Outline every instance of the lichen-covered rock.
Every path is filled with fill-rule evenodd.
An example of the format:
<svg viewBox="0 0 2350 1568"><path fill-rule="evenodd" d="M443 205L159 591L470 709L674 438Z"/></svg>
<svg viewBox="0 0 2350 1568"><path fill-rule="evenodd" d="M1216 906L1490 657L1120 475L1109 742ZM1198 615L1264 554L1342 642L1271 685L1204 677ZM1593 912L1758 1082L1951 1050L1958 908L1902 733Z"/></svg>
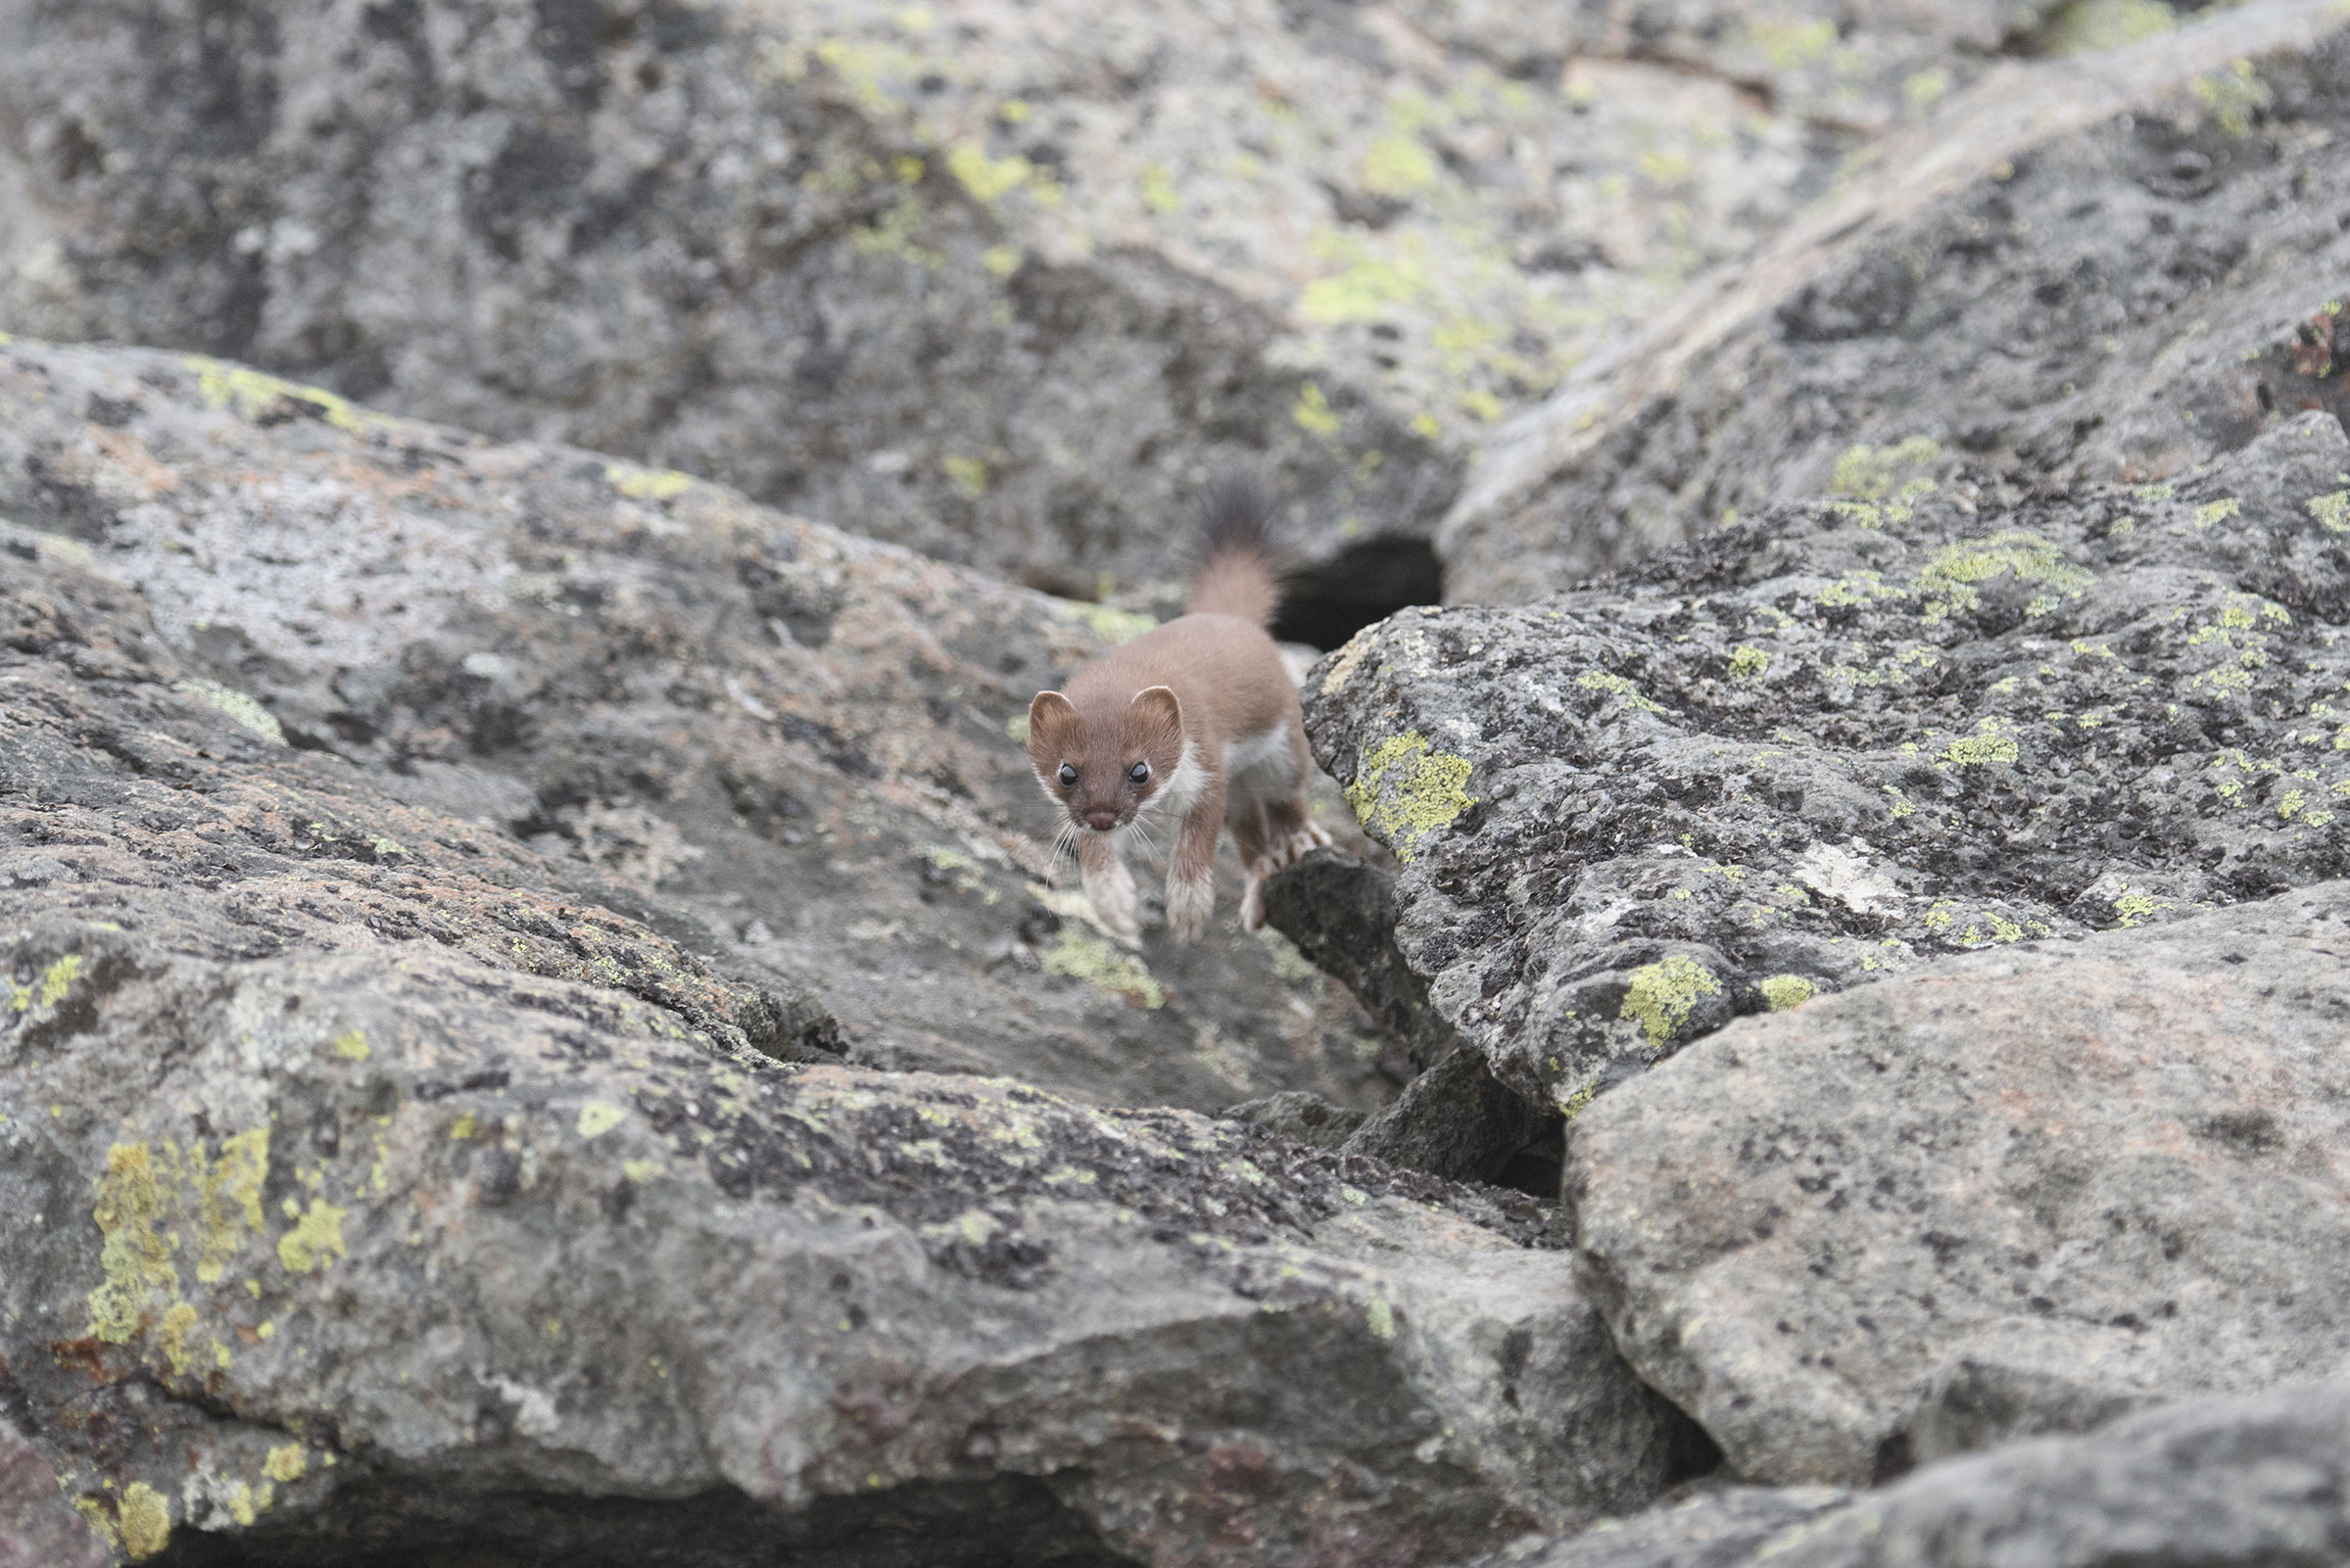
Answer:
<svg viewBox="0 0 2350 1568"><path fill-rule="evenodd" d="M2083 1429L2148 1402L2334 1374L2350 1359L2350 1327L2337 1307L2350 1282L2350 882L2335 881L2164 926L1970 955L1766 1019L1747 1019L1595 1102L1572 1125L1565 1181L1585 1290L1599 1301L1633 1365L1705 1426L1737 1473L1757 1481L1854 1484L2019 1433Z"/></svg>
<svg viewBox="0 0 2350 1568"><path fill-rule="evenodd" d="M1918 111L2011 49L2097 41L2044 28L2103 2L1601 6L1537 9L1427 0L1372 9L1255 0L1213 8L845 0L338 0L195 12L169 0L13 0L0 10L0 97L11 105L0 166L0 326L215 352L500 437L567 441L702 474L847 527L1073 589L1176 576L1170 517L1202 465L1241 453L1270 456L1301 497L1300 542L1323 555L1361 535L1428 533L1495 417L1538 400L1580 357L1655 312L1682 279L1776 231L1880 125Z"/></svg>
<svg viewBox="0 0 2350 1568"><path fill-rule="evenodd" d="M778 1064L821 1047L820 1014L720 970L592 895L629 889L596 866L392 797L351 760L283 744L267 708L177 666L135 594L15 533L0 593L0 1409L33 1438L119 1561L325 1564L471 1552L486 1560L732 1565L755 1550L880 1566L932 1540L939 1562L1407 1563L1642 1501L1685 1464L1692 1429L1624 1367L1530 1202L1511 1203L1179 1111L1099 1112L1009 1080ZM392 445L384 458L457 469L495 454ZM288 593L280 608L331 633L326 607ZM396 532L347 499L351 531ZM317 438L354 470L366 449Z"/></svg>
<svg viewBox="0 0 2350 1568"><path fill-rule="evenodd" d="M1398 941L1440 1011L1521 1091L1567 1108L1742 1013L1765 1011L1901 972L1931 956L2166 919L2350 872L2350 444L2331 415L2310 413L2174 484L2053 491L2006 506L1958 485L1777 508L1616 581L1523 607L1407 612L1359 636L1309 681L1308 719L1319 755L1400 860Z"/></svg>
<svg viewBox="0 0 2350 1568"><path fill-rule="evenodd" d="M2151 1562L2192 1563L2210 1568L2261 1568L2340 1561L2350 1550L2350 1386L2337 1381L2290 1386L2255 1396L2198 1400L2119 1420L2089 1436L2021 1442L1990 1455L1942 1462L1885 1490L1847 1497L1826 1488L1734 1489L1709 1494L1561 1541L1528 1541L1481 1560L1477 1568L2122 1568Z"/></svg>
<svg viewBox="0 0 2350 1568"><path fill-rule="evenodd" d="M1375 1064L1383 1047L1344 993L1286 949L1239 932L1229 867L1214 936L1182 948L1156 931L1133 953L1098 931L1074 885L1048 885L1051 814L1010 734L1033 693L1145 622L1022 591L770 511L719 488L557 447L499 445L376 413L233 365L144 351L51 348L21 340L0 347L0 509L19 554L80 550L94 569L137 589L195 689L269 741L341 756L428 818L483 822L602 875L596 901L649 917L695 952L716 953L817 1012L787 1023L864 1064L1000 1072L1097 1103L1219 1107L1249 1095L1300 1088L1366 1110L1392 1092ZM411 830L360 817L288 827L317 852L393 866Z"/></svg>
<svg viewBox="0 0 2350 1568"><path fill-rule="evenodd" d="M1760 249L1678 296L1638 336L1584 363L1545 405L1496 434L1438 536L1452 602L1522 602L1774 502L1829 491L1875 501L1921 476L2021 482L2168 479L2305 408L2340 409L2350 354L2335 351L2339 275L2350 249L2336 218L2350 199L2350 30L2324 0L2258 0L2119 54L2001 71L1961 95L1930 122L1885 139L1847 183Z"/></svg>

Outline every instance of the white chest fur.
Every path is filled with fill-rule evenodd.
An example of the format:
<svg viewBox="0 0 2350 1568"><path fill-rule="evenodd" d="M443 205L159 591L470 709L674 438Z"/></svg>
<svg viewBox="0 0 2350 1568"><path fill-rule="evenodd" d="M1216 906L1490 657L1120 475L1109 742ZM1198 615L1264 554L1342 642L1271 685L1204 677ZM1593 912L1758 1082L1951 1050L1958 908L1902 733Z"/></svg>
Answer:
<svg viewBox="0 0 2350 1568"><path fill-rule="evenodd" d="M1258 734L1241 737L1224 745L1224 770L1227 793L1234 797L1271 798L1288 794L1296 785L1296 761L1287 725L1275 725Z"/></svg>

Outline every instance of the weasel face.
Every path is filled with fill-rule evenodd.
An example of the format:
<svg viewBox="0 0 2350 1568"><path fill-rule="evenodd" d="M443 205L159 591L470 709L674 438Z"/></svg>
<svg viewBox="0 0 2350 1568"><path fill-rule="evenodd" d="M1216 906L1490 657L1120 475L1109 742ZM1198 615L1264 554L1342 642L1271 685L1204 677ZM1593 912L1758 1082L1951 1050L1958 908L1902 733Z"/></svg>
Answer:
<svg viewBox="0 0 2350 1568"><path fill-rule="evenodd" d="M1083 716L1058 692L1040 692L1031 704L1028 750L1042 788L1080 830L1108 833L1127 826L1164 787L1181 761L1182 741L1179 703L1163 686L1139 692L1127 709L1107 715Z"/></svg>

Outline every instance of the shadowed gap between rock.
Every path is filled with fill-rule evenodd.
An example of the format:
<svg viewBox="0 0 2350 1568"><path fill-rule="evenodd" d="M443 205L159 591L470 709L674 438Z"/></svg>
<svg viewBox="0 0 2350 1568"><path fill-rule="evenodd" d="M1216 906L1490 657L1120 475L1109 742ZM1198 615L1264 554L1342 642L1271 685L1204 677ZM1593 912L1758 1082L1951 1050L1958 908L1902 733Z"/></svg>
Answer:
<svg viewBox="0 0 2350 1568"><path fill-rule="evenodd" d="M332 1535L314 1528L272 1532L268 1524L222 1538L181 1526L149 1568L739 1568L747 1563L791 1563L796 1568L1138 1568L1102 1543L1088 1519L1058 1501L1044 1482L1029 1476L997 1476L982 1482L916 1483L863 1496L823 1497L791 1513L728 1490L676 1499L631 1499L449 1489L433 1493L365 1483L343 1489L330 1506L305 1524L334 1523Z"/></svg>
<svg viewBox="0 0 2350 1568"><path fill-rule="evenodd" d="M1378 1024L1399 1039L1419 1072L1392 1105L1351 1127L1332 1123L1318 1137L1313 1129L1281 1124L1276 1130L1442 1177L1505 1186L1553 1203L1559 1199L1563 1156L1562 1117L1526 1101L1494 1077L1479 1051L1463 1043L1428 1000L1426 983L1412 970L1394 939L1396 909L1392 875L1339 850L1317 850L1265 884L1267 918L1312 962L1346 984ZM1238 1109L1249 1120L1295 1120L1297 1109L1264 1102Z"/></svg>
<svg viewBox="0 0 2350 1568"><path fill-rule="evenodd" d="M1430 542L1422 539L1379 538L1351 544L1324 561L1297 569L1285 577L1284 596L1271 633L1277 641L1304 643L1326 651L1339 647L1362 629L1408 607L1442 603L1445 574Z"/></svg>

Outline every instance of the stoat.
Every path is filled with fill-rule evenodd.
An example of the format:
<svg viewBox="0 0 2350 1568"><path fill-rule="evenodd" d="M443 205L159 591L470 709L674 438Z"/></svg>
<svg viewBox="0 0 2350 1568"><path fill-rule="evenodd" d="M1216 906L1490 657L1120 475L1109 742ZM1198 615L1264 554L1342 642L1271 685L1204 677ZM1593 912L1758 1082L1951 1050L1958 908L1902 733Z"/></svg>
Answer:
<svg viewBox="0 0 2350 1568"><path fill-rule="evenodd" d="M1124 852L1137 838L1171 852L1165 909L1174 935L1186 941L1204 933L1214 903L1212 872L1221 828L1230 832L1246 874L1241 920L1251 931L1265 924L1260 884L1266 878L1330 837L1311 821L1307 784L1312 765L1295 688L1268 628L1280 599L1280 582L1270 547L1271 498L1254 482L1230 477L1209 487L1202 512L1203 552L1182 615L1081 668L1061 691L1039 691L1031 701L1027 747L1039 783L1073 827L1086 895L1105 927L1131 941L1138 934L1135 890Z"/></svg>

